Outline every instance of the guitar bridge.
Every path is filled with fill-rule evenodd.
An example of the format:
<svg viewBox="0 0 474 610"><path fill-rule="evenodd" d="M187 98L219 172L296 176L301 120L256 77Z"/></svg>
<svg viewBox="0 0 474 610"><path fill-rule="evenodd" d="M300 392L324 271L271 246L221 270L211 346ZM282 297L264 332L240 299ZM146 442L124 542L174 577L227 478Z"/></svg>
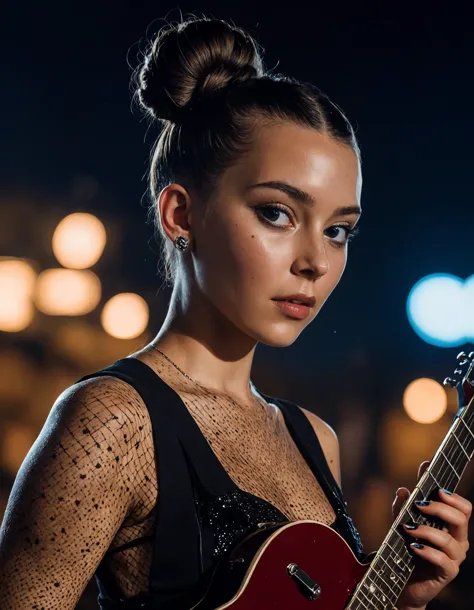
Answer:
<svg viewBox="0 0 474 610"><path fill-rule="evenodd" d="M296 564L290 563L287 567L288 574L298 587L300 591L308 600L312 601L318 599L321 593L321 587L312 579Z"/></svg>

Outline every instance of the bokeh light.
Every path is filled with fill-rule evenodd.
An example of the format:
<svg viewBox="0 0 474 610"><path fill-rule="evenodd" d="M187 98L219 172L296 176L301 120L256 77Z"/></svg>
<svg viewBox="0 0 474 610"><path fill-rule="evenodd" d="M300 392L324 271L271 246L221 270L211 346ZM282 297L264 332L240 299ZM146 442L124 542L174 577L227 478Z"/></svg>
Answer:
<svg viewBox="0 0 474 610"><path fill-rule="evenodd" d="M443 386L433 379L425 378L413 380L406 388L403 395L403 405L406 412L410 418L419 423L427 424L432 423L440 419L444 414L447 408L447 396Z"/></svg>
<svg viewBox="0 0 474 610"><path fill-rule="evenodd" d="M40 273L37 280L35 294L35 303L39 310L48 315L63 316L70 316L85 315L97 307L101 298L101 282L97 275L89 270L49 269Z"/></svg>
<svg viewBox="0 0 474 610"><path fill-rule="evenodd" d="M147 303L140 295L132 293L121 293L111 298L104 306L101 316L101 322L104 329L107 333L114 337L124 339L131 339L136 337L143 333L148 324L149 318L149 309Z"/></svg>
<svg viewBox="0 0 474 610"><path fill-rule="evenodd" d="M32 301L32 295L34 288L36 277L36 272L31 264L27 261L23 259L9 258L0 258L0 331L9 332L18 332L28 327L32 321L34 314L34 309Z"/></svg>
<svg viewBox="0 0 474 610"><path fill-rule="evenodd" d="M474 275L464 280L451 274L432 274L419 280L411 290L407 300L407 314L411 325L417 334L426 342L441 347L449 347L458 346L474 340L474 317L472 313L474 309Z"/></svg>
<svg viewBox="0 0 474 610"><path fill-rule="evenodd" d="M57 226L52 239L52 246L54 254L59 263L66 268L75 269L85 269L94 265L101 257L105 247L107 239L104 225L98 218L91 214L87 213L74 213L64 218Z"/></svg>
<svg viewBox="0 0 474 610"><path fill-rule="evenodd" d="M450 425L449 418L442 418L428 426L417 422L407 416L405 412L401 410L399 404L394 404L384 417L380 427L380 431L377 441L384 471L389 478L398 485L403 485L410 488L416 481L416 477L420 464L426 460L430 460L438 448Z"/></svg>

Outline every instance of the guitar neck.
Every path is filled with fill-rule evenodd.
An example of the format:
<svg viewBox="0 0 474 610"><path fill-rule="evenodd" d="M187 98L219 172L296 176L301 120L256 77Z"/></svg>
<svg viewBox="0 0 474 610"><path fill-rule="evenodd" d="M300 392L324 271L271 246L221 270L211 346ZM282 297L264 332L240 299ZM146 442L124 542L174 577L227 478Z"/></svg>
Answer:
<svg viewBox="0 0 474 610"><path fill-rule="evenodd" d="M414 568L414 557L407 547L407 539L401 527L402 523L416 523L442 527L439 523L425 518L417 509L414 502L432 497L440 487L454 493L463 473L474 453L474 397L467 406L459 410L450 429L430 464L395 521L366 573L347 606L347 610L378 610L393 609Z"/></svg>

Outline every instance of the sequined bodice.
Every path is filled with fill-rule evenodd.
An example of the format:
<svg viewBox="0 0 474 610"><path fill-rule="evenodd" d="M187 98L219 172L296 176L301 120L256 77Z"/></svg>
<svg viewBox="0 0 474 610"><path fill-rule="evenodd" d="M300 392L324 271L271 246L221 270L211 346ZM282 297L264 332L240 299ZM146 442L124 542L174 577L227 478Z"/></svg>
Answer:
<svg viewBox="0 0 474 610"><path fill-rule="evenodd" d="M216 561L221 559L241 540L247 535L254 531L259 523L284 523L289 521L285 515L270 503L240 489L219 496L196 497L196 506L199 523L202 530L212 532L213 540L212 556ZM329 526L340 534L350 545L357 556L361 558L363 554L363 548L359 533L347 512L341 509L336 512L336 521Z"/></svg>
<svg viewBox="0 0 474 610"><path fill-rule="evenodd" d="M212 532L213 540L213 550L212 554L214 559L221 559L242 538L256 528L258 523L287 522L287 517L275 507L266 501L238 489L220 496L207 496L196 501L198 518L202 530Z"/></svg>

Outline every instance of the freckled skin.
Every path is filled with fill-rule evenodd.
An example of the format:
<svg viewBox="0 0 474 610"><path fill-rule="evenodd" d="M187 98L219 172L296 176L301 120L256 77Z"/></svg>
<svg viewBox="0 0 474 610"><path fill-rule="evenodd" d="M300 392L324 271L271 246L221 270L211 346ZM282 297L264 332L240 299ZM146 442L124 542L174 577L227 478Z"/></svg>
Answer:
<svg viewBox="0 0 474 610"><path fill-rule="evenodd" d="M154 343L191 376L213 392L217 399L210 401L208 394L182 374L149 345L131 356L144 361L179 394L225 469L241 488L270 502L292 520L313 519L330 525L334 520L334 511L288 433L281 412L248 388L254 349L258 342L280 347L290 345L314 318L338 282L346 266L346 247L336 248L331 227L336 224L355 225L356 215L328 219L336 208L360 203L361 178L357 158L350 148L337 143L327 136L292 124L280 124L258 130L252 151L225 172L212 198L206 221L201 207L181 185L171 185L162 192L159 203L165 232L171 239L189 230L193 250L184 256L167 318ZM100 377L72 386L58 398L41 433L20 470L9 501L0 536L0 603L13 610L33 609L64 610L73 609L107 549L112 549L153 533L159 492L151 424L147 409L134 389L116 378ZM147 543L112 554L107 562L126 598L147 590L152 547ZM305 321L285 317L270 299L298 292L316 296L316 307ZM279 191L264 189L246 192L247 185L270 180L284 180L306 191L317 200L317 206L309 211ZM331 429L313 413L305 411L319 438L333 474L340 481L337 439ZM284 230L271 227L254 212L255 206L277 202L288 208L292 222L283 214Z"/></svg>

